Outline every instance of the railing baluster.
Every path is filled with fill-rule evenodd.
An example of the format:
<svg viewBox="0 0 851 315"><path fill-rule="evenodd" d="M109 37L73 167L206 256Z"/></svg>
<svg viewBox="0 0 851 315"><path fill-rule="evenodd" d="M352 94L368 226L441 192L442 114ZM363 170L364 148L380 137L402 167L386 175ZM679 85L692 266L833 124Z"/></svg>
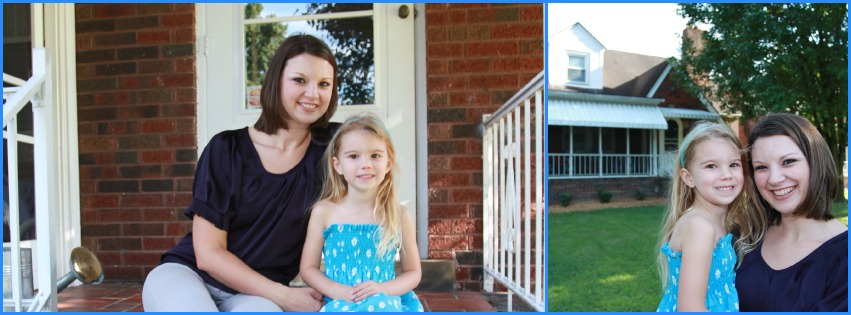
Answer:
<svg viewBox="0 0 851 315"><path fill-rule="evenodd" d="M543 257L543 253L546 249L542 241L545 233L543 225L543 218L545 214L543 210L544 204L544 181L543 169L544 165L539 161L543 161L544 150L543 147L543 94L541 90L535 91L535 148L536 146L535 155L537 159L535 174L536 184L535 182L536 224L536 285L535 297L540 303L540 310L544 311L544 305L546 291L544 289L543 270L544 266Z"/></svg>
<svg viewBox="0 0 851 315"><path fill-rule="evenodd" d="M544 233L542 222L544 216L543 201L543 173L546 162L542 145L544 72L542 72L485 121L484 141L491 145L483 145L483 178L485 194L494 194L484 200L493 204L484 206L494 210L485 216L484 228L493 230L482 233L489 238L484 245L486 290L493 288L487 284L488 279L497 280L509 289L509 298L515 293L538 311L544 311L543 242ZM568 162L563 158L555 158L550 169L555 172L569 172ZM533 164L537 173L533 174L531 169Z"/></svg>
<svg viewBox="0 0 851 315"><path fill-rule="evenodd" d="M523 285L522 278L523 274L521 268L522 262L520 259L524 253L523 240L521 237L520 232L522 225L520 224L522 215L520 211L522 198L521 193L520 176L525 175L520 167L520 144L524 142L520 137L520 107L514 107L514 169L517 170L514 174L514 230L514 241L517 245L514 254L515 269L514 274L514 281Z"/></svg>
<svg viewBox="0 0 851 315"><path fill-rule="evenodd" d="M532 157L530 148L531 144L531 134L530 129L531 121L530 112L531 102L527 99L524 103L524 125L523 130L525 130L523 143L524 155L524 188L524 210L525 218L524 222L525 240L524 255L525 269L524 287L527 294L531 294L531 252L532 248L531 243L531 202L531 163Z"/></svg>

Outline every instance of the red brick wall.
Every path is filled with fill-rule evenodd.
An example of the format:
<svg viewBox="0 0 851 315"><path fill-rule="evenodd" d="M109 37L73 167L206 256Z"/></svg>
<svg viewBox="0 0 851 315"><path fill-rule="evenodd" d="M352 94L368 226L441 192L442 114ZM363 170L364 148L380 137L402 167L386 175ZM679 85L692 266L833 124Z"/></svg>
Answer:
<svg viewBox="0 0 851 315"><path fill-rule="evenodd" d="M189 225L182 212L190 200L193 174L197 158L196 131L195 37L194 4L76 4L76 19L77 75L82 243L100 258L109 281L131 280L141 281L150 269L158 264L160 255L187 232Z"/></svg>
<svg viewBox="0 0 851 315"><path fill-rule="evenodd" d="M656 98L661 98L666 99L658 106L662 107L679 108L707 111L706 105L703 105L699 99L690 94L685 90L677 85L672 79L669 73L663 80L653 97Z"/></svg>
<svg viewBox="0 0 851 315"><path fill-rule="evenodd" d="M665 196L669 193L668 188L669 177L638 177L634 178L600 178L578 179L552 179L548 180L548 204L557 205L561 203L560 193L570 193L573 197L572 202L581 201L598 201L598 189L605 189L613 193L612 201L623 200L635 200L636 190L640 189L646 196Z"/></svg>
<svg viewBox="0 0 851 315"><path fill-rule="evenodd" d="M426 4L426 33L428 118L429 234L428 256L433 259L455 259L458 264L456 275L459 290L480 290L482 275L482 149L480 129L483 114L492 113L543 69L543 8L541 4Z"/></svg>

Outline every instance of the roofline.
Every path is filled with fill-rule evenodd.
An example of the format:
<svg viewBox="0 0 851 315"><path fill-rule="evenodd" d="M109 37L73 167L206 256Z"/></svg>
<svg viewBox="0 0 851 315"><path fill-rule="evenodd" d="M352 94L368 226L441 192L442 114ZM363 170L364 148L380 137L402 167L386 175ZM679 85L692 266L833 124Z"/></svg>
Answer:
<svg viewBox="0 0 851 315"><path fill-rule="evenodd" d="M630 104L638 105L657 106L664 101L664 99L656 98L632 97L626 96L599 94L585 93L554 90L550 89L548 93L549 98L553 98L569 100L601 102L608 102Z"/></svg>
<svg viewBox="0 0 851 315"><path fill-rule="evenodd" d="M577 22L572 25L571 26L553 34L548 36L548 40L554 37L562 32L569 30L571 30L577 26L578 25L595 40L604 50L608 50L604 44L598 39L585 27L579 22Z"/></svg>
<svg viewBox="0 0 851 315"><path fill-rule="evenodd" d="M671 63L666 61L666 66L662 73L659 76L650 90L646 96L646 97L651 98L657 91L659 87L662 83L664 79L668 74L672 68Z"/></svg>
<svg viewBox="0 0 851 315"><path fill-rule="evenodd" d="M671 63L666 61L667 65L666 67L657 79L653 86L650 90L647 95L648 98L652 97L657 91L664 79L669 73L672 68ZM708 100L701 91L697 96L702 105L706 108L708 112L716 114L720 116L721 115Z"/></svg>

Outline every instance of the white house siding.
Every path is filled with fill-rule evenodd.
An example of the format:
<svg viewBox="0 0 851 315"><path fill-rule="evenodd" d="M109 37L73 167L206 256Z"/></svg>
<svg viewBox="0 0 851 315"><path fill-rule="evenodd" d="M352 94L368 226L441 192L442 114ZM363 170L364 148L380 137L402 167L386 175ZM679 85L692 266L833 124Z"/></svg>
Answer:
<svg viewBox="0 0 851 315"><path fill-rule="evenodd" d="M602 89L603 85L603 54L606 48L583 27L577 23L572 27L555 35L549 39L549 69L548 74L549 84L554 85L566 86L567 78L567 74L566 70L568 67L567 52L585 53L589 54L589 85L577 85L571 84L570 86L595 89Z"/></svg>

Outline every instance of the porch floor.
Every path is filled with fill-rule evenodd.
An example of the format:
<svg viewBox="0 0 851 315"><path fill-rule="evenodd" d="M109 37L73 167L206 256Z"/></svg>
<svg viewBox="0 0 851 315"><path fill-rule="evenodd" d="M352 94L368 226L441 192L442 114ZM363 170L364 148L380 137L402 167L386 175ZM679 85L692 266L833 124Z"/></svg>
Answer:
<svg viewBox="0 0 851 315"><path fill-rule="evenodd" d="M58 295L58 311L63 312L139 312L143 311L141 294L142 288L142 283L105 283L98 285L81 285L67 288ZM416 292L428 312L493 312L497 311L483 294L478 292Z"/></svg>

